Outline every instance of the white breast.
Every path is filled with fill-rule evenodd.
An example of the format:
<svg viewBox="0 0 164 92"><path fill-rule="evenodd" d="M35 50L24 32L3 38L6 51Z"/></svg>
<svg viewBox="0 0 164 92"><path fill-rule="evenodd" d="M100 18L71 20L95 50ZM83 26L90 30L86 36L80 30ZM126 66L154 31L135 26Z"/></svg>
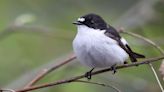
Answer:
<svg viewBox="0 0 164 92"><path fill-rule="evenodd" d="M93 28L89 28L86 26L81 25L79 26L78 27L78 32L73 42L73 48L76 55L78 59L81 63L90 67L109 67L115 64L121 64L128 58L128 54L120 47L118 45L116 41L104 35L104 31L97 30L91 29Z"/></svg>

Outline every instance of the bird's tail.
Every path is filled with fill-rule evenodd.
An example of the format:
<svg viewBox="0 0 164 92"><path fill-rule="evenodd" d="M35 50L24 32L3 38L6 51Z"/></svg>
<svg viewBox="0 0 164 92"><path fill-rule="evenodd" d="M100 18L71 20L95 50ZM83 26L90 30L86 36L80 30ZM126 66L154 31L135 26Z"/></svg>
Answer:
<svg viewBox="0 0 164 92"><path fill-rule="evenodd" d="M145 56L144 55L133 52L132 51L132 55L130 55L130 58L131 62L137 62L137 58L145 58Z"/></svg>
<svg viewBox="0 0 164 92"><path fill-rule="evenodd" d="M129 50L131 54L129 54L131 62L132 61L133 62L137 62L137 58L145 58L145 56L141 54L139 54L135 52L134 53L128 45L126 45L127 49Z"/></svg>
<svg viewBox="0 0 164 92"><path fill-rule="evenodd" d="M134 57L137 58L145 58L145 56L144 55L133 52Z"/></svg>

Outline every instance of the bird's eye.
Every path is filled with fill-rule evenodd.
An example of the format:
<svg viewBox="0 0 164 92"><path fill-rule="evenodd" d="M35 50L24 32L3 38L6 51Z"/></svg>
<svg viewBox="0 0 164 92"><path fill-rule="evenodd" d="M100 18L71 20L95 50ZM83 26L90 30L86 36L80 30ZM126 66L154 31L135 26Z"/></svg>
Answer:
<svg viewBox="0 0 164 92"><path fill-rule="evenodd" d="M94 24L94 22L95 21L91 20L91 23Z"/></svg>

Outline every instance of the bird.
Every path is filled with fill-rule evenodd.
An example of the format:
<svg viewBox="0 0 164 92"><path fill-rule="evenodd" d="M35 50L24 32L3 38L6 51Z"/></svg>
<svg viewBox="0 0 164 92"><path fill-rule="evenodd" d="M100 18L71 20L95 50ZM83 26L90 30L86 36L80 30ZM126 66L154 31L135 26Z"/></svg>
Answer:
<svg viewBox="0 0 164 92"><path fill-rule="evenodd" d="M91 70L85 73L85 77L89 79L91 79L91 75L92 71L96 68L102 68L111 67L111 68L113 71L113 73L116 73L116 66L118 65L125 64L127 63L127 59L130 58L131 62L137 62L137 58L145 58L145 56L141 54L139 54L133 51L130 47L127 41L122 37L120 35L117 30L106 22L105 21L102 17L94 13L90 13L80 17L74 22L72 23L75 24L77 27L77 33L72 43L73 45L73 50L79 62L86 66L90 67L91 69Z"/></svg>

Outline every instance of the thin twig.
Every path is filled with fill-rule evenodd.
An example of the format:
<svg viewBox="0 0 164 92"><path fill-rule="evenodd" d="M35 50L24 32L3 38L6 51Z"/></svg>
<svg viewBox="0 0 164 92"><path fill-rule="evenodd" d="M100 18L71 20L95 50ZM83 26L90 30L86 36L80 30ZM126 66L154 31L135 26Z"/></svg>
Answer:
<svg viewBox="0 0 164 92"><path fill-rule="evenodd" d="M154 68L152 64L150 62L149 66L151 67L152 72L153 72L156 79L159 85L159 87L160 87L162 92L164 92L164 90L161 83L160 82L160 81Z"/></svg>
<svg viewBox="0 0 164 92"><path fill-rule="evenodd" d="M132 36L143 40L150 44L154 47L158 49L160 53L164 55L164 51L161 47L160 49L160 46L156 45L154 42L149 39L137 34L131 32L123 31L121 28L120 32L127 34Z"/></svg>
<svg viewBox="0 0 164 92"><path fill-rule="evenodd" d="M38 89L48 87L62 84L69 83L74 81L85 77L85 74L84 74L82 75L81 75L69 78L70 79L60 80L59 80L55 82L42 84L38 85L23 89L15 91L18 92L24 92ZM141 62L137 62L129 64L125 64L120 66L117 66L116 69L121 69L131 67L133 66L146 64L157 61L163 59L164 59L164 56L159 56L161 57L158 57L146 59ZM91 75L95 75L110 71L112 71L112 69L110 68L106 68L108 69L102 69L91 73Z"/></svg>
<svg viewBox="0 0 164 92"><path fill-rule="evenodd" d="M159 46L149 39L137 34L130 32L123 31L121 28L120 32L125 33L132 36L133 37L135 37L143 40L150 44L158 50L159 50L159 52L163 55L164 55L164 51L161 47L160 49L160 46ZM160 88L162 92L164 92L164 88L163 88L158 76L157 75L157 74L152 64L150 62L149 65L155 77Z"/></svg>
<svg viewBox="0 0 164 92"><path fill-rule="evenodd" d="M117 92L121 92L121 90L120 90L116 87L112 85L101 83L94 82L81 80L76 80L72 82L77 82L86 83L99 85L105 87L109 87L117 91Z"/></svg>
<svg viewBox="0 0 164 92"><path fill-rule="evenodd" d="M0 92L17 92L15 90L11 89L0 89Z"/></svg>
<svg viewBox="0 0 164 92"><path fill-rule="evenodd" d="M161 90L161 92L164 92L164 90L158 76L157 75L157 74L152 64L150 62L149 65L153 73L158 84Z"/></svg>
<svg viewBox="0 0 164 92"><path fill-rule="evenodd" d="M53 66L53 67L48 69L44 69L31 81L23 88L27 88L35 84L44 77L51 72L57 69L66 64L70 62L76 58L75 55L71 55L70 57Z"/></svg>

